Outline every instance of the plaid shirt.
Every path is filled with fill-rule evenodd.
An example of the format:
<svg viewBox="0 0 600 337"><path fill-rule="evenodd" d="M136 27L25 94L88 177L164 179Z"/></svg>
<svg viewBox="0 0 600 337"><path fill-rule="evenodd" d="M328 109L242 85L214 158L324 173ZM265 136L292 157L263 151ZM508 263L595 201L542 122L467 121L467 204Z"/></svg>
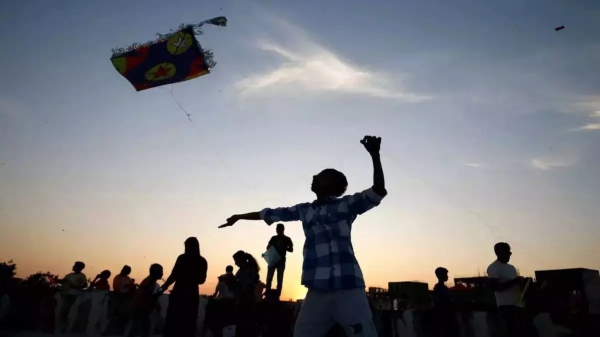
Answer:
<svg viewBox="0 0 600 337"><path fill-rule="evenodd" d="M362 272L354 254L350 235L352 224L357 217L378 205L384 197L376 193L370 188L362 192L338 198L332 197L325 201L299 204L293 207L270 209L265 209L260 212L261 218L269 225L275 222L286 221L302 221L303 228L306 239L303 251L302 284L310 289L321 290L333 290L365 288L365 284Z"/></svg>

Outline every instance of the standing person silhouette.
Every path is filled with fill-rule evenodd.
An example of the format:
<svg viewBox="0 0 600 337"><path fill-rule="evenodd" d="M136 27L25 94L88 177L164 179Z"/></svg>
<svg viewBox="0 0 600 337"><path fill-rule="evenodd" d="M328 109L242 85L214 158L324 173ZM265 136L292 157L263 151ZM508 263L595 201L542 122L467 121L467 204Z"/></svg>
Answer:
<svg viewBox="0 0 600 337"><path fill-rule="evenodd" d="M175 265L170 275L162 287L163 292L167 290L174 282L176 284L170 294L165 324L164 333L164 337L190 337L195 336L196 332L199 301L199 285L204 284L206 279L208 266L206 259L200 255L200 249L198 240L194 237L190 237L185 242L185 252L177 258Z"/></svg>
<svg viewBox="0 0 600 337"><path fill-rule="evenodd" d="M281 296L284 274L286 263L286 252L293 252L293 243L291 239L284 234L285 228L283 224L279 223L276 227L276 235L271 238L267 246L267 251L273 246L280 256L280 260L272 266L268 266L266 285L267 291L271 290L272 282L275 271L277 271L277 297Z"/></svg>
<svg viewBox="0 0 600 337"><path fill-rule="evenodd" d="M434 311L436 318L436 327L438 332L440 332L440 336L447 337L455 337L459 336L458 327L456 323L455 312L455 307L449 289L445 284L448 280L448 269L439 266L435 271L438 282L434 287L433 291L434 307Z"/></svg>
<svg viewBox="0 0 600 337"><path fill-rule="evenodd" d="M294 337L323 337L335 322L339 323L347 335L377 336L365 291L365 284L361 270L354 253L350 235L353 222L360 215L379 205L381 201L387 194L380 157L381 138L366 136L360 141L371 156L374 170L372 187L362 192L342 197L346 190L348 183L343 173L333 169L326 169L314 176L311 189L317 196L315 201L282 208L270 209L230 217L222 227L233 226L238 220L263 220L268 224L281 221L301 221L306 238L303 255L302 282L308 289L305 301L296 320Z"/></svg>
<svg viewBox="0 0 600 337"><path fill-rule="evenodd" d="M496 301L499 311L506 325L508 335L516 337L526 336L528 327L525 318L525 312L522 304L520 300L521 296L521 287L525 284L526 279L518 275L517 269L509 263L512 254L510 244L503 242L495 244L494 249L497 259L487 268L488 279L490 286L495 293Z"/></svg>
<svg viewBox="0 0 600 337"><path fill-rule="evenodd" d="M257 335L258 331L256 309L256 303L258 300L255 293L256 287L259 283L260 278L259 274L260 268L254 257L250 254L243 251L238 251L233 256L234 262L239 268L235 275L237 284L235 296L238 310L239 320L236 329L236 336L241 337L253 337Z"/></svg>

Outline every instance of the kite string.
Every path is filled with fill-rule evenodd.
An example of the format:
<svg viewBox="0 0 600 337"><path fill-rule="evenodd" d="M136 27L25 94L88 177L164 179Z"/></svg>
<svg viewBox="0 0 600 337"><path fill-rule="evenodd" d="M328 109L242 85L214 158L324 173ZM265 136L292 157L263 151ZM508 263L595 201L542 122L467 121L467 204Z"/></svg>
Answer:
<svg viewBox="0 0 600 337"><path fill-rule="evenodd" d="M191 114L188 113L182 106L176 98L173 93L173 84L171 84L170 94L172 98L178 106L180 110L184 112L186 115L189 121L192 122L191 118Z"/></svg>
<svg viewBox="0 0 600 337"><path fill-rule="evenodd" d="M481 224L487 228L494 238L500 242L505 240L493 230L500 230L499 226L490 226L486 218L479 213L472 211L468 210L464 210L456 206L445 194L440 192L439 188L434 188L428 183L408 170L408 169L391 158L387 157L389 159L396 165L404 169L403 171L418 181L427 186L432 190L436 191L438 195L444 199L449 205L457 211L463 211L473 215L479 219ZM540 257L530 249L525 246L519 242L517 242L517 246L519 246L527 251L530 255L536 259L543 265L547 268L550 266Z"/></svg>

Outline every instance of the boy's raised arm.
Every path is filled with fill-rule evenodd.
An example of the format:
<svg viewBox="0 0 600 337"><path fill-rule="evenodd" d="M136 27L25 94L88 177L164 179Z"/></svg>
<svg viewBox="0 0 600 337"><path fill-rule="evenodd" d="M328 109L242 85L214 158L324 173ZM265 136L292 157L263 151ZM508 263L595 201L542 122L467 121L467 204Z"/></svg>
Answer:
<svg viewBox="0 0 600 337"><path fill-rule="evenodd" d="M386 196L387 192L385 188L385 182L383 170L380 157L380 152L381 138L372 136L365 136L361 141L361 143L370 154L372 159L374 172L373 173L373 191L382 197Z"/></svg>

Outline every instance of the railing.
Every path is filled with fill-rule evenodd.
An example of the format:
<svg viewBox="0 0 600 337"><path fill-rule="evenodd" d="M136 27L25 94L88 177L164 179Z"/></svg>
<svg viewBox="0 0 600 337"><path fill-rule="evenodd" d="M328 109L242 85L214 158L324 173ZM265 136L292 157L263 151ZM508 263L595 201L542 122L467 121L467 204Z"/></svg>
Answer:
<svg viewBox="0 0 600 337"><path fill-rule="evenodd" d="M97 291L81 291L69 311L65 326L61 328L61 319L60 314L63 303L58 293L55 297L54 318L55 334L63 334L89 336L106 336L110 321L109 312L109 292ZM415 310L407 310L403 313L387 310L374 310L374 320L379 332L379 337L390 337L394 336L407 337L425 336L431 326L423 317L423 311ZM500 319L496 315L483 312L474 312L467 314L457 314L456 319L460 324L461 336L468 337L489 337L506 336ZM548 313L541 313L534 318L534 323L538 330L540 337L558 337L561 333L568 332L565 328L553 325ZM160 309L155 311L151 316L152 331L154 335L161 335L168 304L169 295L160 297L159 304ZM211 336L203 332L205 310L209 299L201 298L199 309L197 329L197 336ZM6 296L0 299L0 320L8 318L10 311L10 299ZM130 323L126 323L126 328L122 331L113 335L127 335L130 328ZM32 332L23 332L18 336L43 336ZM233 336L233 329L228 328L223 336Z"/></svg>

